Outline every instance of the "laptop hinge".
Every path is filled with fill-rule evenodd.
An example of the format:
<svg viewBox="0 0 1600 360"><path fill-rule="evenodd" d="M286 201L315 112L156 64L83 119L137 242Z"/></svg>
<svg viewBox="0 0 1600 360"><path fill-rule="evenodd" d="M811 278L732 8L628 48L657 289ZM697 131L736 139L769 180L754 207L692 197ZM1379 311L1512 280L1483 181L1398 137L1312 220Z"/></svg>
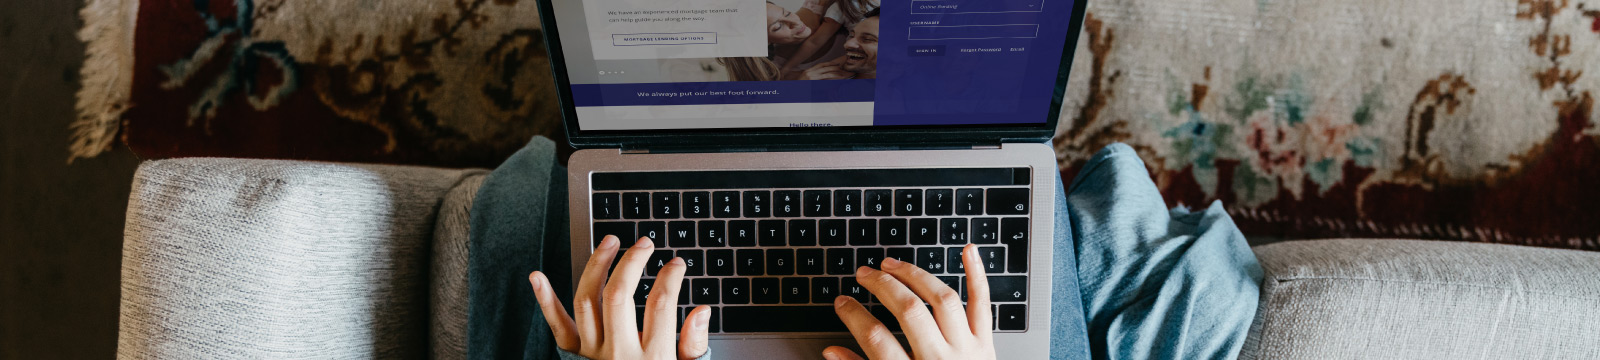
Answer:
<svg viewBox="0 0 1600 360"><path fill-rule="evenodd" d="M908 150L957 150L980 149L1001 149L1001 144L997 142L978 144L937 144L933 143L917 144L885 145L773 145L761 147L730 147L726 146L716 147L694 146L655 146L650 148L622 146L620 150L621 154L700 153L760 152L802 152L825 151L885 151Z"/></svg>

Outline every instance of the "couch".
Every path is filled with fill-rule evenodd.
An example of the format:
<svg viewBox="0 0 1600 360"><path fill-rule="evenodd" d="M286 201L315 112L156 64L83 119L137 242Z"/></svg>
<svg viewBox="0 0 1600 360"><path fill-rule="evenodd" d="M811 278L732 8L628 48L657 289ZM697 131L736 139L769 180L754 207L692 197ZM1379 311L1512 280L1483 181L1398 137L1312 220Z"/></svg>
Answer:
<svg viewBox="0 0 1600 360"><path fill-rule="evenodd" d="M456 359L465 357L468 212L487 171L269 160L193 158L144 162L135 177L127 217L123 253L118 357L126 358L419 358ZM1349 240L1283 241L1253 248L1265 272L1259 310L1240 356L1245 359L1485 358L1600 359L1600 253L1489 244L1411 240Z"/></svg>

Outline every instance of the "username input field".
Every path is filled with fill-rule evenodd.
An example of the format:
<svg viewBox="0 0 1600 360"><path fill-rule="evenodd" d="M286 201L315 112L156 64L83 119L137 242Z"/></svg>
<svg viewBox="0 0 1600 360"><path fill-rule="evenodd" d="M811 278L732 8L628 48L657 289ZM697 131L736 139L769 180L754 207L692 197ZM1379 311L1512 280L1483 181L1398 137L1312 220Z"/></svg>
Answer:
<svg viewBox="0 0 1600 360"><path fill-rule="evenodd" d="M1035 12L1042 12L1045 0L913 0L911 8L911 14L946 14L979 13Z"/></svg>
<svg viewBox="0 0 1600 360"><path fill-rule="evenodd" d="M953 26L913 26L908 29L909 40L947 40L970 39L1021 38L1038 38L1039 24L1008 24L1006 25L975 25Z"/></svg>

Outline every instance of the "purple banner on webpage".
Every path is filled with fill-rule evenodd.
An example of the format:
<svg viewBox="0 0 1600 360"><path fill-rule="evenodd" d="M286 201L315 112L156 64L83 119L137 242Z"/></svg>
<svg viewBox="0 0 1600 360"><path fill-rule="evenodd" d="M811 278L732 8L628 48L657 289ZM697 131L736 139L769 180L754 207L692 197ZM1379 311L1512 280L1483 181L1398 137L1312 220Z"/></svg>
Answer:
<svg viewBox="0 0 1600 360"><path fill-rule="evenodd" d="M691 105L720 104L814 103L851 102L874 102L875 80L827 80L821 81L712 82L680 83L592 84L572 84L575 107L606 106Z"/></svg>

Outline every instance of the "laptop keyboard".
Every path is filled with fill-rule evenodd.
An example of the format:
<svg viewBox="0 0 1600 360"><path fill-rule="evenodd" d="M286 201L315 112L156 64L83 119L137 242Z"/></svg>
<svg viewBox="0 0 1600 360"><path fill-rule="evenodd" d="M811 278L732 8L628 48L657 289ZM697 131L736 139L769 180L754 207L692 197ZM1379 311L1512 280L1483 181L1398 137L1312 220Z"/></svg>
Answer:
<svg viewBox="0 0 1600 360"><path fill-rule="evenodd" d="M995 329L1000 332L1026 331L1028 255L1031 202L1029 168L956 168L952 169L876 169L596 173L591 177L591 250L606 235L616 235L626 250L640 237L649 237L656 245L634 299L641 324L645 301L658 272L673 256L684 258L687 268L679 298L679 323L694 305L711 306L711 333L847 332L832 308L833 299L841 294L855 297L892 330L898 330L894 317L852 276L859 265L877 268L885 257L912 263L933 274L967 299L961 251L966 244L977 244L989 281Z"/></svg>

